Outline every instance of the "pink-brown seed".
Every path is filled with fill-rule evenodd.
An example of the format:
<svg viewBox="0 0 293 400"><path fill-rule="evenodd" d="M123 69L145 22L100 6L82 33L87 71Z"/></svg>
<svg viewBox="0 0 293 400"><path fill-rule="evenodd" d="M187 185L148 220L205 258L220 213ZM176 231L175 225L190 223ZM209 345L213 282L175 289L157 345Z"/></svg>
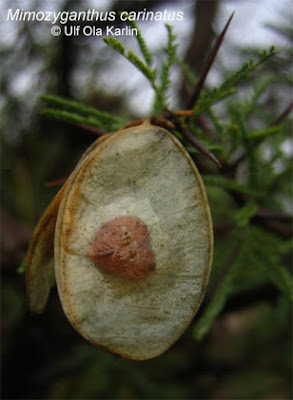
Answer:
<svg viewBox="0 0 293 400"><path fill-rule="evenodd" d="M113 219L101 227L95 236L89 253L89 257L101 271L108 273L126 280L133 280L140 279L147 276L155 267L155 258L150 244L148 228L141 219L134 217L121 216Z"/></svg>

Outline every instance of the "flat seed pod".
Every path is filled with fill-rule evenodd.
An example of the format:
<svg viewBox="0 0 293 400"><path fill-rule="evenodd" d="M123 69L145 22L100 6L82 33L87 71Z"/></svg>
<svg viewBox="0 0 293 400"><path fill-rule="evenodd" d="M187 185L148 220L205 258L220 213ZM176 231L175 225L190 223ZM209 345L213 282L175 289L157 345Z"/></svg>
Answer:
<svg viewBox="0 0 293 400"><path fill-rule="evenodd" d="M177 139L164 129L148 124L143 125L116 132L107 141L96 147L80 165L79 169L66 189L58 215L55 240L55 267L58 291L66 316L79 333L96 346L130 359L144 360L160 355L184 332L198 309L207 285L212 257L213 241L210 213L204 188L197 169L188 154Z"/></svg>
<svg viewBox="0 0 293 400"><path fill-rule="evenodd" d="M73 177L78 169L79 165L97 145L107 139L108 135L105 135L95 141L87 150L83 155L80 161L66 183L56 195L43 214L33 234L26 260L26 285L27 299L30 310L34 313L39 314L43 312L47 303L50 291L53 286L55 281L54 276L54 239L57 216L61 200L66 186Z"/></svg>
<svg viewBox="0 0 293 400"><path fill-rule="evenodd" d="M28 253L26 263L26 285L27 299L30 310L37 314L41 313L44 311L49 295L51 289L54 284L54 239L57 216L58 211L64 190L65 186L60 190L56 195L43 214L34 232Z"/></svg>

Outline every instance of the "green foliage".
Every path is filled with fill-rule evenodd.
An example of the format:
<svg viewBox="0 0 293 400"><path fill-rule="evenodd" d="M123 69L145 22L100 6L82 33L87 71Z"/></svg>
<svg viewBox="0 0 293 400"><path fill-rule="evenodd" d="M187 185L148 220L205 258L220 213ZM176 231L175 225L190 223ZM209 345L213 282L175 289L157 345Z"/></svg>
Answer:
<svg viewBox="0 0 293 400"><path fill-rule="evenodd" d="M231 297L259 286L274 286L287 301L293 301L293 282L286 258L290 256L292 250L284 238L291 235L292 217L288 215L288 222L281 223L278 219L286 209L286 201L280 201L279 190L284 194L288 190L288 182L292 177L292 156L285 155L284 147L289 135L289 126L270 124L278 115L264 115L259 103L277 82L284 82L285 78L269 74L263 74L257 79L253 80L253 75L259 67L272 57L278 53L273 49L259 53L258 59L246 62L236 71L227 76L218 87L203 92L195 108L191 127L194 134L209 148L213 146L224 168L219 174L203 174L203 180L207 187L215 226L230 227L226 236L221 239L216 235L215 241L216 247L212 278L211 298L202 315L194 327L194 338L198 340L204 337L209 331L214 321L223 311L227 302ZM204 113L213 128L213 135L198 126L197 116ZM238 96L230 97L241 90L241 85L246 85L249 78L252 93L246 98ZM272 220L263 216L261 212L262 208L268 209L268 215L272 214ZM220 108L215 109L213 105L223 100ZM282 165L283 172L278 172L276 165ZM272 155L266 158L264 151L269 151ZM277 222L273 221L275 210ZM218 243L222 239L223 245Z"/></svg>
<svg viewBox="0 0 293 400"><path fill-rule="evenodd" d="M249 186L236 182L233 180L218 176L208 175L204 175L203 178L205 184L211 185L218 186L227 190L228 191L244 194L248 195L253 198L256 198L261 195L261 192L257 192L254 188L250 188Z"/></svg>
<svg viewBox="0 0 293 400"><path fill-rule="evenodd" d="M271 126L273 127L269 127L263 130L259 130L248 133L247 138L251 140L261 139L274 134L279 133L282 131L282 127L280 126Z"/></svg>
<svg viewBox="0 0 293 400"><path fill-rule="evenodd" d="M110 123L115 123L119 124L122 123L121 119L105 112L100 111L92 107L86 106L81 103L56 96L48 95L41 95L40 99L54 106L59 106L69 111L75 112L81 115L94 117L99 120Z"/></svg>
<svg viewBox="0 0 293 400"><path fill-rule="evenodd" d="M292 40L293 36L293 30L292 26L286 25L278 25L270 23L265 24L266 27L271 29L277 33L283 35L290 40Z"/></svg>
<svg viewBox="0 0 293 400"><path fill-rule="evenodd" d="M136 37L139 47L144 59L144 61L138 56L130 50L127 53L123 44L116 39L110 38L105 38L103 39L106 44L114 50L123 56L141 72L147 79L151 85L155 93L154 108L154 114L158 115L164 111L167 107L167 94L171 81L170 75L171 71L170 70L173 65L177 62L176 57L176 52L177 46L175 43L176 36L174 34L171 26L167 24L165 25L167 30L168 35L166 53L167 60L162 62L160 74L158 75L157 70L152 67L153 62L152 60L152 56L142 35L135 22L128 21L129 25L137 29L137 33Z"/></svg>
<svg viewBox="0 0 293 400"><path fill-rule="evenodd" d="M251 202L247 202L244 207L243 207L236 213L234 218L235 218L236 225L240 227L244 227L248 225L250 222L251 218L255 216L257 212L257 206L254 201L249 201Z"/></svg>
<svg viewBox="0 0 293 400"><path fill-rule="evenodd" d="M293 301L293 283L289 273L281 263L284 253L284 247L280 245L279 238L261 229L250 226L244 229L238 228L231 233L236 239L236 243L232 241L228 257L223 262L222 269L229 269L219 281L215 292L204 313L195 325L193 333L197 341L207 334L216 316L220 314L229 296L238 292L247 287L252 287L257 283L261 283L269 281L281 291L288 300ZM251 207L249 211L256 211Z"/></svg>
<svg viewBox="0 0 293 400"><path fill-rule="evenodd" d="M111 37L109 38L104 38L104 42L110 47L117 52L122 55L125 55L125 48L122 43L117 40L117 39Z"/></svg>
<svg viewBox="0 0 293 400"><path fill-rule="evenodd" d="M108 132L115 131L121 127L124 123L121 119L111 115L105 112L100 111L92 107L89 107L77 102L56 96L46 95L41 95L40 99L48 103L52 106L59 107L64 110L56 109L46 109L42 110L42 114L49 117L56 119L62 120L76 124L83 124L83 125L95 127L95 128L104 130Z"/></svg>
<svg viewBox="0 0 293 400"><path fill-rule="evenodd" d="M75 124L80 125L92 126L98 129L103 129L104 125L94 118L88 117L89 118L84 118L77 114L76 114L66 111L49 109L46 109L42 110L41 115L45 116L59 120L61 120Z"/></svg>
<svg viewBox="0 0 293 400"><path fill-rule="evenodd" d="M190 87L195 87L195 86L197 82L197 78L194 73L192 69L180 59L178 58L176 58L176 63L179 67L181 71L183 76L186 80Z"/></svg>
<svg viewBox="0 0 293 400"><path fill-rule="evenodd" d="M18 268L17 271L20 275L23 275L25 273L26 269L26 260L24 259Z"/></svg>
<svg viewBox="0 0 293 400"><path fill-rule="evenodd" d="M201 94L199 102L195 106L194 110L195 116L200 114L205 111L207 111L210 107L218 102L223 100L237 93L236 86L248 79L251 73L255 71L258 67L277 54L277 53L274 47L272 47L268 50L269 51L265 50L259 53L257 60L252 59L244 63L238 70L227 77L219 87L203 93Z"/></svg>
<svg viewBox="0 0 293 400"><path fill-rule="evenodd" d="M253 89L253 92L249 99L245 100L243 103L243 111L247 118L248 117L254 112L258 102L260 98L269 88L271 86L275 83L280 79L273 75L268 74L268 75L261 76L256 80L255 85Z"/></svg>
<svg viewBox="0 0 293 400"><path fill-rule="evenodd" d="M142 51L143 55L146 60L146 63L130 50L126 53L124 45L116 39L112 38L105 38L103 39L106 44L114 50L123 56L141 72L148 80L156 93L157 90L155 82L156 74L156 70L151 68L150 59L148 55L148 51L145 43L142 44L141 38L142 38L140 31L139 31L139 37L138 42Z"/></svg>
<svg viewBox="0 0 293 400"><path fill-rule="evenodd" d="M174 34L170 25L166 24L166 28L168 32L168 40L166 52L167 56L167 60L162 62L160 78L160 84L158 85L157 94L155 101L154 108L155 114L159 114L161 112L166 108L168 104L167 99L167 94L171 83L170 72L171 74L170 68L175 64L176 60L176 55L177 45L175 42L176 37Z"/></svg>
<svg viewBox="0 0 293 400"><path fill-rule="evenodd" d="M231 104L230 109L232 120L233 125L234 123L236 134L237 134L244 151L246 155L249 172L248 179L249 185L253 188L257 188L258 186L257 178L256 173L257 169L256 168L256 163L255 150L253 145L250 141L248 137L247 129L245 125L244 115L243 114L241 108L238 107Z"/></svg>
<svg viewBox="0 0 293 400"><path fill-rule="evenodd" d="M141 71L141 72L150 82L155 90L156 90L155 81L156 75L156 71L151 69L148 65L147 65L137 56L136 56L130 49L126 55L127 60L129 60L137 69Z"/></svg>
<svg viewBox="0 0 293 400"><path fill-rule="evenodd" d="M229 270L222 279L214 295L206 309L202 317L199 319L194 328L193 334L195 339L199 340L208 332L216 316L220 313L224 306L229 295L229 294L233 292L233 285L235 278L245 262L248 250L250 249L247 244L244 240L240 249L239 250L240 240L233 249L229 255L227 261L229 268ZM234 257L233 261L231 260L231 256Z"/></svg>
<svg viewBox="0 0 293 400"><path fill-rule="evenodd" d="M152 60L152 55L149 49L148 48L146 43L140 31L137 26L136 22L128 20L128 24L133 28L137 30L137 34L136 37L139 47L147 65L151 66L153 61Z"/></svg>

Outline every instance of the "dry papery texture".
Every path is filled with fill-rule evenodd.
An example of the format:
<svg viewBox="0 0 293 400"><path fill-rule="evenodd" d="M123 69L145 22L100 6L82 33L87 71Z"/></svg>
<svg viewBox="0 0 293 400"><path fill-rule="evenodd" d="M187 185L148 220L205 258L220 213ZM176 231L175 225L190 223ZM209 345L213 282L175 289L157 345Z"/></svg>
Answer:
<svg viewBox="0 0 293 400"><path fill-rule="evenodd" d="M105 135L94 142L83 155L80 161L72 173L68 180L56 195L44 212L35 229L31 240L26 262L26 288L28 304L30 309L33 313L39 314L43 312L47 303L50 291L55 282L54 275L54 240L57 216L61 200L67 185L73 177L81 163L95 147L107 139L108 135Z"/></svg>
<svg viewBox="0 0 293 400"><path fill-rule="evenodd" d="M83 160L73 178L67 186L59 209L55 239L55 266L57 285L63 309L69 320L81 335L95 345L127 358L141 360L152 358L164 352L184 331L197 311L205 291L209 275L213 248L211 217L204 188L197 169L188 154L175 137L163 129L147 124L119 131L98 146ZM96 233L109 221L122 216L138 218L148 227L150 244L155 258L155 269L142 279L131 281L107 273L96 267L89 255Z"/></svg>
<svg viewBox="0 0 293 400"><path fill-rule="evenodd" d="M28 304L31 311L38 314L44 311L49 295L51 289L54 284L54 239L57 216L61 200L64 192L65 186L60 190L56 195L43 214L34 232L27 257L26 276L26 287Z"/></svg>

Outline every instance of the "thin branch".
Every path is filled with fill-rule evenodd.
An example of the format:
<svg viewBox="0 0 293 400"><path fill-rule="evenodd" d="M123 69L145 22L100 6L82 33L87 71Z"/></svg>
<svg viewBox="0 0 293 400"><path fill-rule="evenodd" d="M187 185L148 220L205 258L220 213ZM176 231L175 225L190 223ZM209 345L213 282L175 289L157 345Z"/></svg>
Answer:
<svg viewBox="0 0 293 400"><path fill-rule="evenodd" d="M207 120L205 116L205 115L202 114L197 117L197 123L200 128L205 132L207 136L213 140L216 140L215 134L214 133L209 127L207 124Z"/></svg>
<svg viewBox="0 0 293 400"><path fill-rule="evenodd" d="M198 99L206 79L208 73L215 60L216 57L219 49L224 39L227 30L233 17L234 13L235 12L233 12L230 17L225 26L219 37L218 37L212 50L208 57L208 58L204 66L204 68L200 76L197 84L187 104L187 108L190 109L194 107L197 102Z"/></svg>
<svg viewBox="0 0 293 400"><path fill-rule="evenodd" d="M108 132L103 131L103 130L95 128L94 127L83 124L78 124L80 123L74 125L76 125L77 126L96 135L101 136L105 135Z"/></svg>
<svg viewBox="0 0 293 400"><path fill-rule="evenodd" d="M278 221L269 220L265 219L258 220L264 228L268 229L272 232L281 236L284 238L288 238L292 237L293 231L292 226L288 226L288 224L285 224ZM254 220L256 219L254 218L253 218Z"/></svg>
<svg viewBox="0 0 293 400"><path fill-rule="evenodd" d="M62 178L52 181L48 181L44 183L44 187L48 188L57 186L61 186L66 182L68 178Z"/></svg>
<svg viewBox="0 0 293 400"><path fill-rule="evenodd" d="M271 122L269 126L273 126L281 124L285 118L289 115L293 108L293 102L291 102L286 108L275 120Z"/></svg>
<svg viewBox="0 0 293 400"><path fill-rule="evenodd" d="M180 130L180 131L186 140L196 148L209 159L215 163L220 169L221 167L221 165L218 159L207 149L195 138L186 126L182 126Z"/></svg>
<svg viewBox="0 0 293 400"><path fill-rule="evenodd" d="M271 211L262 208L258 208L260 209L257 212L256 217L263 219L270 220L276 220L291 223L293 223L293 216L288 214L279 213Z"/></svg>

